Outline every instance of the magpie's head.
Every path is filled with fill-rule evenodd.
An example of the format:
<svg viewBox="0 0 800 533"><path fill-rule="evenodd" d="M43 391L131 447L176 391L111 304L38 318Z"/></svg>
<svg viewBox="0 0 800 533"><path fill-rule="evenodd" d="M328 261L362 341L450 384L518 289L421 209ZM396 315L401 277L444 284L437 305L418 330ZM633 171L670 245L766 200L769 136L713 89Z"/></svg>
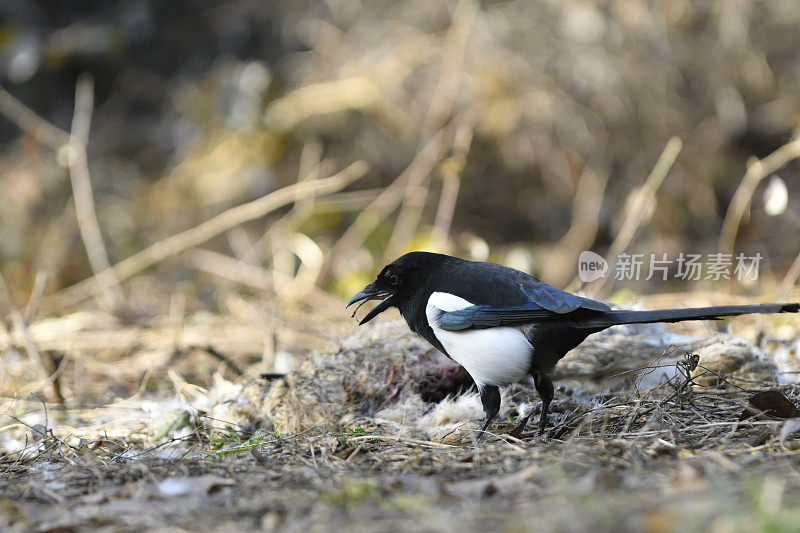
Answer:
<svg viewBox="0 0 800 533"><path fill-rule="evenodd" d="M443 263L453 258L445 255L423 252L409 252L384 267L375 280L351 298L346 307L348 307L358 302L364 303L370 300L382 300L379 304L368 313L358 324L364 324L390 307L398 307L418 293L424 287L432 272Z"/></svg>

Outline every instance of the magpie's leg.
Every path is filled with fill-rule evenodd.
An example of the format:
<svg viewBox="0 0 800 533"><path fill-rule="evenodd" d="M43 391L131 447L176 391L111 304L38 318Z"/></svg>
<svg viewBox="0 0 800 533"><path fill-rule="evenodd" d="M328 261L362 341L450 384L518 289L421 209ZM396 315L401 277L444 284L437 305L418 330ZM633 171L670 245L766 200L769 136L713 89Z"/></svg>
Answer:
<svg viewBox="0 0 800 533"><path fill-rule="evenodd" d="M547 424L547 417L550 403L554 397L554 386L552 381L548 375L540 372L536 372L533 374L535 387L542 401L542 405L538 433L543 434Z"/></svg>
<svg viewBox="0 0 800 533"><path fill-rule="evenodd" d="M501 400L499 391L499 387L492 385L485 385L480 388L481 399L485 415L485 419L478 436L482 436L499 411Z"/></svg>
<svg viewBox="0 0 800 533"><path fill-rule="evenodd" d="M550 403L554 396L554 387L552 382L547 375L535 372L533 376L536 389L539 394L542 401L542 409L539 427L538 433L543 433L546 426L546 421ZM523 418L513 430L509 432L509 435L519 439L528 422L533 414L528 414Z"/></svg>

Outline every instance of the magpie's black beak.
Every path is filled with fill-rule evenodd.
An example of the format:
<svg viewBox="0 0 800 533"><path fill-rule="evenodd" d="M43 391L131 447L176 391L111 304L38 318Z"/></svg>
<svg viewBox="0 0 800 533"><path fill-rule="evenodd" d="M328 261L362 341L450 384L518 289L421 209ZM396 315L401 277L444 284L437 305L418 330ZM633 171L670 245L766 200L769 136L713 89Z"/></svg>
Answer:
<svg viewBox="0 0 800 533"><path fill-rule="evenodd" d="M348 307L358 302L363 302L356 308L356 312L363 303L372 300L382 300L381 303L371 310L364 318L359 321L359 325L363 325L370 320L393 305L392 297L393 291L379 287L377 280L367 286L351 298L346 307ZM356 315L354 310L353 316Z"/></svg>

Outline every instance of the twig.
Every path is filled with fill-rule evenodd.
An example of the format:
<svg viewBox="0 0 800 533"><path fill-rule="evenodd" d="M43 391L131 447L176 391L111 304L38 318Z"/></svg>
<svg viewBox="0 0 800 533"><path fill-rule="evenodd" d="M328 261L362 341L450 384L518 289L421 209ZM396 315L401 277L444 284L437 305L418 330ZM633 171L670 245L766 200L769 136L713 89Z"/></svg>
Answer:
<svg viewBox="0 0 800 533"><path fill-rule="evenodd" d="M270 272L259 266L244 262L232 257L205 249L198 249L191 252L187 262L190 266L199 270L245 286L257 289L275 292L275 281L283 285L291 284L294 279L278 271L274 277ZM317 306L317 309L334 308L340 313L341 305L341 300L314 286L309 286L304 297L312 306Z"/></svg>
<svg viewBox="0 0 800 533"><path fill-rule="evenodd" d="M362 160L350 165L338 173L328 178L293 184L268 194L258 199L232 208L194 227L155 243L110 268L118 280L123 281L167 258L199 245L236 226L265 215L300 198L315 194L325 194L342 189L366 173L368 167ZM60 307L72 305L79 302L95 293L97 289L93 277L69 287L45 300L50 305Z"/></svg>
<svg viewBox="0 0 800 533"><path fill-rule="evenodd" d="M375 440L392 441L400 443L413 444L441 448L459 448L459 446L452 445L430 441L391 435L362 435L364 436L348 437L348 440L356 441L365 440Z"/></svg>
<svg viewBox="0 0 800 533"><path fill-rule="evenodd" d="M316 199L314 195L303 198L296 198L292 208L283 216L270 226L264 234L253 247L252 251L265 249L264 243L271 251L272 271L276 276L282 274L290 278L295 268L293 253L285 244L294 237L294 231L312 215ZM298 183L318 179L320 174L331 161L321 159L322 155L322 145L317 141L305 143L300 155L298 175L297 179ZM275 287L281 287L277 282ZM253 256L250 252L247 257Z"/></svg>
<svg viewBox="0 0 800 533"><path fill-rule="evenodd" d="M447 244L461 182L461 177L471 145L473 134L472 121L466 121L456 130L453 146L453 155L448 161L450 165L445 165L442 189L434 221L434 226L432 234L432 247L436 250L444 250Z"/></svg>
<svg viewBox="0 0 800 533"><path fill-rule="evenodd" d="M589 249L595 241L597 236L603 200L609 176L608 169L602 169L602 174L598 175L588 162L584 167L577 183L573 202L570 227L547 255L546 260L542 267L542 277L553 283L569 280L568 274L574 276L567 289L579 290L581 281L579 276L575 275L575 268L580 251Z"/></svg>
<svg viewBox="0 0 800 533"><path fill-rule="evenodd" d="M755 189L762 180L794 159L800 158L800 135L788 143L782 146L766 157L749 165L745 174L730 203L723 222L718 244L718 248L721 253L732 253L736 236L744 214L749 208Z"/></svg>
<svg viewBox="0 0 800 533"><path fill-rule="evenodd" d="M781 296L786 296L797 281L800 276L800 251L778 286L777 292Z"/></svg>
<svg viewBox="0 0 800 533"><path fill-rule="evenodd" d="M27 383L15 392L19 395L34 394L50 384L55 401L63 407L66 401L62 391L60 379L70 358L66 352L63 357L59 358L55 357L51 351L40 351L40 359L44 377L36 381ZM41 356L43 352L44 357Z"/></svg>
<svg viewBox="0 0 800 533"><path fill-rule="evenodd" d="M114 309L121 307L124 302L124 294L111 266L96 215L88 165L87 148L93 105L94 82L90 75L82 75L77 81L75 95L75 105L69 142L67 149L67 158L77 220L80 232L94 276L93 278L98 284L107 305Z"/></svg>
<svg viewBox="0 0 800 533"><path fill-rule="evenodd" d="M14 329L18 335L22 336L22 342L29 359L33 362L45 379L48 375L44 367L40 353L28 329L23 315L15 306L13 301L7 284L1 273L0 276L0 293L8 302L10 311L9 315ZM9 340L13 339L13 331L8 333L10 333Z"/></svg>
<svg viewBox="0 0 800 533"><path fill-rule="evenodd" d="M300 122L311 116L329 114L352 109L367 109L373 106L381 97L381 87L367 76L356 76L349 78L341 79L303 86L272 102L266 110L264 119L268 128L280 131L286 131L291 129Z"/></svg>
<svg viewBox="0 0 800 533"><path fill-rule="evenodd" d="M445 155L446 144L442 144L437 152L430 152L431 157L420 160L421 164L415 167L415 171L410 174L402 197L402 205L384 253L383 260L387 261L391 260L401 253L412 237L418 226L429 191L429 178L435 167ZM456 131L462 119L458 118L453 121Z"/></svg>
<svg viewBox="0 0 800 533"><path fill-rule="evenodd" d="M451 24L446 37L442 54L439 80L423 123L422 130L423 139L427 139L432 134L443 127L447 119L451 114L461 85L467 44L478 9L477 3L472 0L461 0L456 6ZM429 191L429 186L423 186L438 160L434 160L429 171L415 173L408 182L398 217L384 254L384 260L390 260L400 253L411 239L419 224ZM466 143L468 149L471 142L471 126L467 135L461 126L457 126L457 130L455 142ZM455 201L452 191L454 185L451 183L449 192L453 205ZM458 138L458 130L461 130L462 138Z"/></svg>
<svg viewBox="0 0 800 533"><path fill-rule="evenodd" d="M315 203L315 212L328 212L361 211L380 194L383 189L379 188L377 189L368 189L336 193L318 199Z"/></svg>
<svg viewBox="0 0 800 533"><path fill-rule="evenodd" d="M466 49L479 8L478 3L473 0L460 0L454 10L451 24L446 35L442 53L439 78L423 123L422 130L423 135L429 136L442 127L452 112L463 78Z"/></svg>
<svg viewBox="0 0 800 533"><path fill-rule="evenodd" d="M226 355L222 353L209 344L205 346L195 346L189 347L186 351L200 350L205 352L227 365L233 372L239 376L245 376L245 371L237 364Z"/></svg>
<svg viewBox="0 0 800 533"><path fill-rule="evenodd" d="M414 159L403 172L366 207L362 211L339 239L333 247L331 256L338 259L356 249L360 248L363 242L375 229L397 206L402 200L403 190L408 182L422 174L423 178L435 165L440 159L445 150L446 138L449 128L440 131L419 151Z"/></svg>
<svg viewBox="0 0 800 533"><path fill-rule="evenodd" d="M54 126L31 110L0 86L0 111L24 131L32 135L57 152L64 149L66 155L79 229L94 275L92 279L98 283L108 305L118 307L125 299L118 282L114 277L96 217L90 179L86 149L88 141L93 105L93 80L89 75L83 75L77 80L75 96L75 106L70 134Z"/></svg>
<svg viewBox="0 0 800 533"><path fill-rule="evenodd" d="M639 189L633 195L621 227L607 253L606 260L609 261L626 249L631 242L636 232L644 220L657 192L681 150L683 141L677 137L672 137L668 142L643 186ZM602 278L593 289L592 293L600 293L611 276Z"/></svg>
<svg viewBox="0 0 800 533"><path fill-rule="evenodd" d="M24 322L29 323L36 316L48 278L47 272L39 271L36 275L33 288L27 304L23 314Z"/></svg>
<svg viewBox="0 0 800 533"><path fill-rule="evenodd" d="M321 143L317 139L306 143L301 151L298 172L298 182L310 181L319 179L325 165L322 159L323 148ZM311 214L313 210L315 202L315 195L296 198L293 206L285 219L307 219Z"/></svg>
<svg viewBox="0 0 800 533"><path fill-rule="evenodd" d="M53 149L57 149L69 143L70 139L70 134L54 126L27 107L4 88L0 85L0 112L17 125L22 130L38 139L39 141Z"/></svg>

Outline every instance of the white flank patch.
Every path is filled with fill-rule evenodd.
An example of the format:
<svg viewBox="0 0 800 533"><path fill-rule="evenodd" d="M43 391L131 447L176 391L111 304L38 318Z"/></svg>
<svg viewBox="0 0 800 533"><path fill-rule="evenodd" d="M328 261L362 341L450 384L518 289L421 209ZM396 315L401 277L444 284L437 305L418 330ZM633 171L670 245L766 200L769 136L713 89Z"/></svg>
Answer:
<svg viewBox="0 0 800 533"><path fill-rule="evenodd" d="M429 298L426 308L427 319L437 337L452 358L464 367L479 386L486 385L504 386L523 380L528 374L533 348L522 333L518 329L511 327L500 327L460 331L447 331L438 327L436 319L440 311L454 311L474 305L464 299L449 293L435 292Z"/></svg>

